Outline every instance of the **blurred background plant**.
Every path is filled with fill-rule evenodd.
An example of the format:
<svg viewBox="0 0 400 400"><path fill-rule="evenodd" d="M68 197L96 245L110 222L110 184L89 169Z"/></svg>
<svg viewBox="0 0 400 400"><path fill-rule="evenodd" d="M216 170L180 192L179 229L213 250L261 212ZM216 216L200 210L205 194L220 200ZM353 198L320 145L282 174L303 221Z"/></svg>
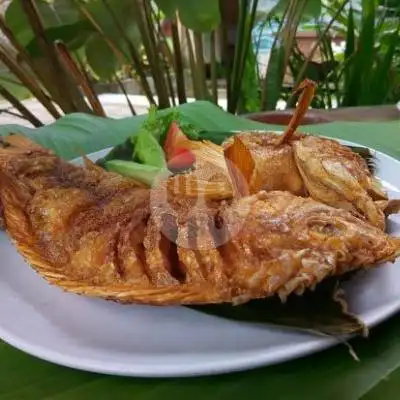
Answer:
<svg viewBox="0 0 400 400"><path fill-rule="evenodd" d="M13 106L17 114L39 127L41 121L27 109L21 100L34 96L55 119L66 113L83 112L106 116L98 94L106 92L124 93L131 112L136 113L128 94L145 95L149 103L164 108L193 99L208 100L225 106L230 113L243 113L293 107L297 99L292 93L294 87L305 77L319 82L317 94L312 105L315 109L393 103L400 99L400 2L396 0L201 0L11 0L0 18L0 28L3 34L0 44L0 95Z"/></svg>

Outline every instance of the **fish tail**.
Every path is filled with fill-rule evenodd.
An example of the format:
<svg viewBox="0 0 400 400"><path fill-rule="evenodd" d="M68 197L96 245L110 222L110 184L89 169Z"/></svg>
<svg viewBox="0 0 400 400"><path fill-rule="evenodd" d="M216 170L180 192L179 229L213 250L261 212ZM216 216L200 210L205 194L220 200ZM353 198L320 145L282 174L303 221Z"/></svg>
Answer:
<svg viewBox="0 0 400 400"><path fill-rule="evenodd" d="M29 189L20 181L9 173L4 171L0 170L0 199L3 206L3 210L6 227L12 237L18 241L23 240L29 234L30 230L28 218L25 212L26 207L28 202L32 196Z"/></svg>
<svg viewBox="0 0 400 400"><path fill-rule="evenodd" d="M34 268L38 272L46 278L46 273L55 268L43 259L38 249L35 237L28 214L26 210L32 195L28 187L12 175L4 171L0 170L0 198L3 208L4 225L12 241L24 259L29 260L29 262Z"/></svg>

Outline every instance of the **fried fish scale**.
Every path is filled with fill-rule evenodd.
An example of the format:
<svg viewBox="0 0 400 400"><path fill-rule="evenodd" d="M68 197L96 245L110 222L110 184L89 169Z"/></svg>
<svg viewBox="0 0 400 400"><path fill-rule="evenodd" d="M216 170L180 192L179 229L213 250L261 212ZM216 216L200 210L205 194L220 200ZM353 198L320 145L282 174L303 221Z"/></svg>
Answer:
<svg viewBox="0 0 400 400"><path fill-rule="evenodd" d="M64 166L65 162L52 155L55 168L50 171L47 167L47 158L41 171L39 158L28 158L36 171L32 174L25 154L11 156L2 166L0 173L0 195L4 210L5 224L10 237L21 254L34 269L48 281L70 292L128 303L140 303L162 305L230 302L237 303L256 298L278 295L284 298L293 292L300 294L306 289L313 287L325 277L396 258L399 248L399 241L344 211L332 208L307 198L298 197L286 192L263 192L230 202L199 203L196 199L168 197L168 204L154 201L152 190L138 187L129 180L100 170L94 171L72 165ZM15 171L24 164L24 174L11 175L11 163ZM38 181L47 183L39 187Z"/></svg>
<svg viewBox="0 0 400 400"><path fill-rule="evenodd" d="M303 195L306 193L304 183L293 156L293 151L291 143L285 143L278 146L276 142L279 138L279 135L273 134L258 134L249 132L236 135L244 144L249 150L255 162L255 169L250 185L252 193L262 190L285 190L298 195ZM223 143L223 147L227 147L233 143L233 137L228 139Z"/></svg>
<svg viewBox="0 0 400 400"><path fill-rule="evenodd" d="M387 260L392 260L397 256L399 249L399 240L388 236L380 230L363 221L344 210L336 209L313 200L292 195L288 192L273 191L259 193L241 200L224 209L221 215L228 227L232 222L245 217L239 234L233 237L222 249L232 268L231 278L239 296L247 299L249 290L252 298L265 295L265 293L278 293L283 299L292 292L301 293L308 287L313 287L327 276L340 274Z"/></svg>

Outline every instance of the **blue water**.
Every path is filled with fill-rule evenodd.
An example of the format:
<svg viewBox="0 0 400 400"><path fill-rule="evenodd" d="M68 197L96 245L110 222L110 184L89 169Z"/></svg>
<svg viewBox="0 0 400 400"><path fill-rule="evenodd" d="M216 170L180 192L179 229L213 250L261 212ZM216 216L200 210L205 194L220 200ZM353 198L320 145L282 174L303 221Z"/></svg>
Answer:
<svg viewBox="0 0 400 400"><path fill-rule="evenodd" d="M265 24L263 28L263 23L259 23L253 28L252 35L252 42L255 49L258 48L258 52L261 53L269 52L271 50L274 40L275 34L278 29L278 24Z"/></svg>
<svg viewBox="0 0 400 400"><path fill-rule="evenodd" d="M279 25L276 23L267 24L263 24L263 22L259 22L259 23L255 25L252 31L252 42L255 50L257 48L259 53L265 53L270 51L273 45L275 35L279 28ZM312 28L315 25L312 23L307 23L305 24L300 24L299 29L301 30L302 26L305 27L307 26L308 29Z"/></svg>

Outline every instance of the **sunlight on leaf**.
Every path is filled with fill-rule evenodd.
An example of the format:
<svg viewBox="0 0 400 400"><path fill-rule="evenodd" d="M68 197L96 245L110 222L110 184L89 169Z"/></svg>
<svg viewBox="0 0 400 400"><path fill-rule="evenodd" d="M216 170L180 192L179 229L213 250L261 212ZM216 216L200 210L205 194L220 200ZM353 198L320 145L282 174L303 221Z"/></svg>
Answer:
<svg viewBox="0 0 400 400"><path fill-rule="evenodd" d="M85 48L85 52L87 60L93 71L97 75L101 78L107 79L111 79L115 73L116 69L121 66L110 48L107 44L99 34L96 33L91 36Z"/></svg>
<svg viewBox="0 0 400 400"><path fill-rule="evenodd" d="M177 10L184 26L195 31L206 32L215 29L219 25L221 16L220 17L219 2L214 0L189 1L187 0L156 0L157 4L168 17L172 17Z"/></svg>
<svg viewBox="0 0 400 400"><path fill-rule="evenodd" d="M37 0L36 3L43 21L45 28L55 27L64 25L73 24L79 21L79 13L70 0L54 0L52 5L43 0ZM20 0L13 0L8 7L5 13L5 18L8 25L22 44L27 45L35 36L21 7Z"/></svg>

